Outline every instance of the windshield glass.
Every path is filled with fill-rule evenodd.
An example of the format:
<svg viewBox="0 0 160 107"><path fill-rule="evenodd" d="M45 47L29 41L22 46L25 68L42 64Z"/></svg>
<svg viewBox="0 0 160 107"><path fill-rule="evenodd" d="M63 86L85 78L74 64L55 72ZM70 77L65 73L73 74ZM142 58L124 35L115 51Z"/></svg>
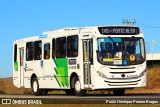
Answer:
<svg viewBox="0 0 160 107"><path fill-rule="evenodd" d="M98 38L98 47L97 56L98 60L101 64L112 65L131 65L140 64L144 62L145 60L145 53L144 42L143 38L137 38L133 37L129 38L113 38L109 37L111 38Z"/></svg>

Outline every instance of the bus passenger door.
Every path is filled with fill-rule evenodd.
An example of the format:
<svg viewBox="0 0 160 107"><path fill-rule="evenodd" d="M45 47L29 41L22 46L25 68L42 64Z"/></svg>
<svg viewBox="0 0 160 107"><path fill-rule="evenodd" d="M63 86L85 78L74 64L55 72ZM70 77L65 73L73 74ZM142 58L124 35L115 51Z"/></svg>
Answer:
<svg viewBox="0 0 160 107"><path fill-rule="evenodd" d="M87 88L91 87L91 65L93 62L93 47L92 40L90 39L86 39L88 40L83 40L83 70L84 80L84 84L85 88Z"/></svg>
<svg viewBox="0 0 160 107"><path fill-rule="evenodd" d="M24 86L24 47L20 47L22 48L19 48L19 52L20 62L20 66L19 79L19 86L22 87Z"/></svg>

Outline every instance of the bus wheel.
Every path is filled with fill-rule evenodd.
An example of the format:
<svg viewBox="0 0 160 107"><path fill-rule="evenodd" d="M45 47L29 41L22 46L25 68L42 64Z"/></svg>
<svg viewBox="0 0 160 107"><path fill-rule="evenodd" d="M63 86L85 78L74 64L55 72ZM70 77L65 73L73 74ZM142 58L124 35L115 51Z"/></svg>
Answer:
<svg viewBox="0 0 160 107"><path fill-rule="evenodd" d="M31 83L32 93L36 96L42 95L43 94L43 90L41 89L39 89L39 85L38 81L36 77L34 77Z"/></svg>
<svg viewBox="0 0 160 107"><path fill-rule="evenodd" d="M116 96L120 96L124 95L125 91L125 89L122 89L118 90L113 90L113 94Z"/></svg>
<svg viewBox="0 0 160 107"><path fill-rule="evenodd" d="M73 79L74 83L73 81L74 85L74 91L75 95L80 96L82 96L86 94L86 90L81 89L81 85L80 81L78 77L74 77Z"/></svg>

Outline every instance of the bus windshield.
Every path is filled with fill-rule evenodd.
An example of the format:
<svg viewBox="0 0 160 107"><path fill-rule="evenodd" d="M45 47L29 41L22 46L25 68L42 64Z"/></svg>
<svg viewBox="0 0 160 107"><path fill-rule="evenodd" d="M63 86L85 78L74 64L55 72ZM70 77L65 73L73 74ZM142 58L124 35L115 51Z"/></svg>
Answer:
<svg viewBox="0 0 160 107"><path fill-rule="evenodd" d="M101 64L108 65L134 65L143 63L145 60L145 54L144 39L142 38L137 37L125 38L114 38L110 37L108 38L99 38L97 39L98 45L97 56L98 60Z"/></svg>

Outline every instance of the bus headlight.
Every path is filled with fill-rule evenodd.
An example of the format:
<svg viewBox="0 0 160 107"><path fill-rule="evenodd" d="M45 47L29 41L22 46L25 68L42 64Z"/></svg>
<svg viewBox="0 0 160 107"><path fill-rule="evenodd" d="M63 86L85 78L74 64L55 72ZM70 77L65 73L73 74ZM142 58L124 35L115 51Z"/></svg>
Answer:
<svg viewBox="0 0 160 107"><path fill-rule="evenodd" d="M145 69L139 76L139 78L143 76L144 76L147 71L147 69Z"/></svg>
<svg viewBox="0 0 160 107"><path fill-rule="evenodd" d="M97 71L97 73L100 77L105 78L107 78L106 75L99 71Z"/></svg>

